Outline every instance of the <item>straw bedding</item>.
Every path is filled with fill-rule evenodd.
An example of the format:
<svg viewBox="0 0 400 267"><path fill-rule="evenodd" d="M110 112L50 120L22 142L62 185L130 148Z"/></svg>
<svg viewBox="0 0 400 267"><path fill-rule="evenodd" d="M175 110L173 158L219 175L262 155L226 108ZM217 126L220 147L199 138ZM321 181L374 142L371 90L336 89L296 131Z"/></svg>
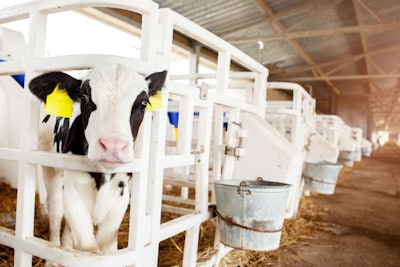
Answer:
<svg viewBox="0 0 400 267"><path fill-rule="evenodd" d="M223 258L220 266L283 266L288 253L281 253L288 250L295 251L296 247L301 246L306 246L309 241L313 238L313 233L319 226L321 212L317 210L314 206L317 200L318 196L313 194L309 197L303 197L300 207L298 215L296 219L285 220L281 241L281 245L279 249L271 252L258 252L239 250L234 250ZM182 262L185 235L181 233L160 243L159 258L159 266L181 266ZM0 201L0 225L11 229L15 229L16 198L16 190L12 189L8 186L0 183L1 196ZM205 261L211 257L215 252L213 247L214 243L215 226L213 219L202 223L200 230L200 237L198 257L199 262ZM38 201L36 201L35 229L34 230L35 236L48 240L48 223L46 218L40 215L40 209ZM13 249L0 244L0 266L13 266ZM118 238L120 247L126 247L128 238L129 220L128 211L121 226ZM162 213L162 221L167 221L176 217L177 215L169 213ZM44 266L44 260L39 258L33 257L33 266Z"/></svg>

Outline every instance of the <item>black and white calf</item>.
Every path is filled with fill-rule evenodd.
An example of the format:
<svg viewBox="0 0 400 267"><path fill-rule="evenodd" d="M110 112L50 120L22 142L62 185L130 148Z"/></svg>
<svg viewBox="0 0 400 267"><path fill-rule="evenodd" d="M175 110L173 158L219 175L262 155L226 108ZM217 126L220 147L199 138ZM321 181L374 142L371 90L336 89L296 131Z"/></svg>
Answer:
<svg viewBox="0 0 400 267"><path fill-rule="evenodd" d="M108 169L133 161L134 155L134 144L150 97L162 89L166 76L166 71L152 74L146 78L136 72L130 67L119 64L109 63L94 67L83 81L74 78L62 72L56 72L46 73L33 79L29 85L30 91L45 103L48 95L53 92L56 86L67 91L70 98L75 102L80 102L80 113L73 121L71 126L64 125L57 133L63 153L71 153L86 156L101 168ZM47 201L50 224L50 241L60 245L61 218L65 218L65 227L62 237L62 244L65 248L92 251L117 251L117 233L129 202L129 193L128 182L133 174L119 173L114 174L96 173L90 173L65 169L61 170L43 167L43 175L48 195ZM40 134L39 146L43 151L53 151L53 126L49 122L43 124Z"/></svg>

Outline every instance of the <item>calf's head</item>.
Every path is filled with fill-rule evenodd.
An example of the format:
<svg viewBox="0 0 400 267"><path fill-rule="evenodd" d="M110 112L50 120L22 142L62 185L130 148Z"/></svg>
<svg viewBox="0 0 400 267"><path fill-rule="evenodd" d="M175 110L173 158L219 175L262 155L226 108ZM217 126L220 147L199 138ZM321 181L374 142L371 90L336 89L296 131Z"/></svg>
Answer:
<svg viewBox="0 0 400 267"><path fill-rule="evenodd" d="M77 154L87 154L90 159L100 163L105 167L113 167L133 160L134 142L144 115L145 109L150 97L160 91L166 79L166 71L154 73L145 78L126 65L109 63L96 66L89 72L86 79L78 80L62 72L56 72L46 73L33 79L29 85L30 90L41 100L46 102L47 95L51 94L56 86L67 91L70 98L76 102L80 102L81 115L75 119L68 133L66 142L63 148L63 152L71 152Z"/></svg>

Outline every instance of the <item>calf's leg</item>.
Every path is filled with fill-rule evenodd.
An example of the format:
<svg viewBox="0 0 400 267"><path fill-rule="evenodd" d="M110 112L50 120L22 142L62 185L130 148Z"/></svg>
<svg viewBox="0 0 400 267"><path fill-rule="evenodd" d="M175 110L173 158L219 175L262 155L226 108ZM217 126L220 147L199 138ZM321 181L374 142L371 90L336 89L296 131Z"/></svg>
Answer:
<svg viewBox="0 0 400 267"><path fill-rule="evenodd" d="M88 173L73 171L66 171L63 195L63 199L66 224L69 226L64 233L64 235L71 235L62 238L68 242L72 241L73 249L98 252L99 248L95 237L92 217L92 213L96 191L95 185L94 181Z"/></svg>
<svg viewBox="0 0 400 267"><path fill-rule="evenodd" d="M118 231L127 209L129 202L129 187L128 183L131 176L121 173L119 174L115 174L111 180L101 186L96 199L96 203L93 216L95 224L98 226L96 236L97 241L101 252L117 251L118 247Z"/></svg>
<svg viewBox="0 0 400 267"><path fill-rule="evenodd" d="M43 166L43 179L47 192L47 197L46 201L47 205L49 222L50 232L50 241L56 245L60 245L60 236L61 226L63 215L62 191L63 183L62 171L52 168Z"/></svg>

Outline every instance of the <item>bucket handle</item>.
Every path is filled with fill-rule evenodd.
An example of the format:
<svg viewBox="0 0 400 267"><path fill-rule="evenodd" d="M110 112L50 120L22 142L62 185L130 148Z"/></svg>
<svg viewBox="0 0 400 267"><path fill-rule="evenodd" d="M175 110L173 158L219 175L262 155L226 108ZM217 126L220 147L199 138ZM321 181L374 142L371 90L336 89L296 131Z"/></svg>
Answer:
<svg viewBox="0 0 400 267"><path fill-rule="evenodd" d="M256 227L253 227L237 223L238 222L234 222L232 218L228 217L225 216L218 212L218 210L215 210L215 212L218 218L222 220L231 225L238 226L238 227L253 231L257 232L268 233L272 233L281 232L283 228L283 225L281 228L273 230L271 229L264 229Z"/></svg>
<svg viewBox="0 0 400 267"><path fill-rule="evenodd" d="M245 181L243 181L239 184L239 188L237 189L237 193L243 197L243 196L247 196L251 195L251 193L250 188L249 190Z"/></svg>
<svg viewBox="0 0 400 267"><path fill-rule="evenodd" d="M247 188L247 185L245 181L241 181L243 182L240 182L239 187L237 190L237 193L243 197L243 196L247 196L251 195L251 190ZM263 181L262 177L258 177L257 180L258 182Z"/></svg>
<svg viewBox="0 0 400 267"><path fill-rule="evenodd" d="M308 176L303 175L306 180L309 179L307 180L318 182L323 184L336 185L336 183L332 183L316 179L313 178Z"/></svg>

